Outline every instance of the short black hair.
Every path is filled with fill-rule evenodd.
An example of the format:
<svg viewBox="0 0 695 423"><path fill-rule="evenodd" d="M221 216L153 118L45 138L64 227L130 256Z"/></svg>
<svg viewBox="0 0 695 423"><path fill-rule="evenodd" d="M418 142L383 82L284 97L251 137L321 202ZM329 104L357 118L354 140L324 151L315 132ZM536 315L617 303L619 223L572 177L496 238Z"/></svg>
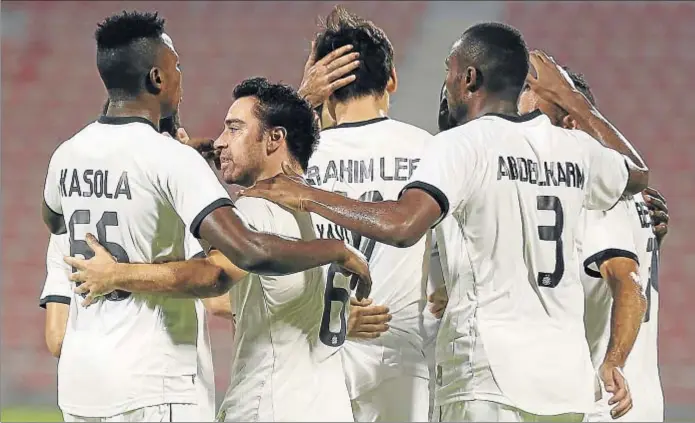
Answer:
<svg viewBox="0 0 695 423"><path fill-rule="evenodd" d="M352 52L360 53L360 66L348 75L356 75L355 81L335 91L333 95L339 102L370 95L381 95L385 90L393 68L394 52L392 45L384 31L372 22L351 13L341 6L336 6L325 19L321 26L321 30L316 39L316 60L320 60L334 50L349 44L353 46Z"/></svg>
<svg viewBox="0 0 695 423"><path fill-rule="evenodd" d="M588 83L585 78L583 74L574 72L567 66L563 66L563 68L567 73L575 86L575 88L583 94L589 100L592 105L596 106L595 98Z"/></svg>
<svg viewBox="0 0 695 423"><path fill-rule="evenodd" d="M482 74L482 85L488 92L496 94L519 95L524 85L529 69L529 51L521 34L517 29L505 24L496 22L489 22L475 25L466 30L460 37L460 42L456 55L461 65L476 67Z"/></svg>
<svg viewBox="0 0 695 423"><path fill-rule="evenodd" d="M255 97L258 101L255 113L261 122L264 130L274 127L283 127L286 131L286 140L289 151L293 158L299 163L303 170L307 169L309 160L318 144L319 134L319 128L312 108L309 102L302 98L295 89L287 85L279 83L271 83L265 78L257 77L244 80L234 88L233 95L236 100L245 97Z"/></svg>
<svg viewBox="0 0 695 423"><path fill-rule="evenodd" d="M111 98L131 98L136 96L146 89L150 70L154 66L159 47L162 43L161 37L164 32L164 19L160 18L157 13L123 11L121 14L112 15L99 24L95 34L97 45L97 69Z"/></svg>

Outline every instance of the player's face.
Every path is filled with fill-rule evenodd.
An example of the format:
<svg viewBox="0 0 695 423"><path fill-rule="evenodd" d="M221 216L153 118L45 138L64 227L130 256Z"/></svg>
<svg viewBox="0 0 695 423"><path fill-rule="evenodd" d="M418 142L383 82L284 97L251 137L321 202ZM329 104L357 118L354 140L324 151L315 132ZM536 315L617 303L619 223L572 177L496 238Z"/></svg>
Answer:
<svg viewBox="0 0 695 423"><path fill-rule="evenodd" d="M257 101L255 97L244 97L234 101L225 118L223 133L214 141L214 148L220 152L220 163L223 180L227 183L232 183L248 187L254 184L257 178L262 172L262 166L264 158L264 136L261 123L254 112Z"/></svg>
<svg viewBox="0 0 695 423"><path fill-rule="evenodd" d="M553 125L562 126L563 118L566 114L557 106L543 99L527 86L525 86L520 96L518 104L519 113L524 114L532 112L535 110L539 110L548 117Z"/></svg>
<svg viewBox="0 0 695 423"><path fill-rule="evenodd" d="M446 60L447 73L446 82L446 88L447 92L446 96L450 115L452 120L460 124L469 120L468 116L469 108L466 99L470 97L462 81L463 76L460 72L460 65L455 53L457 49L459 42L453 46L452 52Z"/></svg>
<svg viewBox="0 0 695 423"><path fill-rule="evenodd" d="M174 48L171 39L166 34L162 34L162 38L164 46L160 49L157 66L160 70L162 75L161 82L161 91L160 95L161 99L163 117L167 117L171 115L178 109L182 96L182 76L179 61L179 57Z"/></svg>

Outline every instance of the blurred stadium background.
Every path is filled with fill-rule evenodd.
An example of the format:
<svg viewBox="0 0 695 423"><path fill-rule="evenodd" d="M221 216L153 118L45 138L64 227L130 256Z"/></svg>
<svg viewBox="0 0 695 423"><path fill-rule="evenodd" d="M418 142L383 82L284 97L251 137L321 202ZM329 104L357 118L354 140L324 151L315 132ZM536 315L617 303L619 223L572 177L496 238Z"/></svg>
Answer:
<svg viewBox="0 0 695 423"><path fill-rule="evenodd" d="M97 116L106 95L96 71L93 34L97 21L122 9L158 10L167 20L167 28L182 59L186 92L181 115L189 134L216 136L230 102L232 87L244 77L260 75L298 85L318 15L324 16L336 2L211 2L3 1L1 5L2 65L1 175L2 181L2 283L0 315L1 332L0 355L2 421L56 421L56 362L45 349L43 338L44 313L37 304L45 273L44 260L48 233L40 219L38 206L48 160L55 147ZM392 116L434 131L439 89L444 77L443 60L453 40L469 25L484 20L503 20L521 29L530 47L548 50L559 62L585 74L596 95L600 109L641 149L652 170L652 185L663 192L669 201L672 228L663 252L661 269L660 358L669 421L695 418L695 286L692 279L695 274L695 146L693 142L695 109L689 82L695 73L695 3L681 2L400 2L347 2L345 6L384 27L396 50L400 87L393 101ZM227 386L231 346L228 323L213 318L212 325L218 394L220 398Z"/></svg>

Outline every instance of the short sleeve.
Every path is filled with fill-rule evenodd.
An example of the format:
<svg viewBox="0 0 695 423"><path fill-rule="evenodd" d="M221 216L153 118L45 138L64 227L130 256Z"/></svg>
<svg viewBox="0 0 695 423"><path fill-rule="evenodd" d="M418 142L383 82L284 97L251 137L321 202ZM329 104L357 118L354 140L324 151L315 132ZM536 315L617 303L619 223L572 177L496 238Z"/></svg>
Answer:
<svg viewBox="0 0 695 423"><path fill-rule="evenodd" d="M274 233L273 216L269 203L265 200L257 198L245 197L241 197L235 204L238 213L241 219L255 231L262 232Z"/></svg>
<svg viewBox="0 0 695 423"><path fill-rule="evenodd" d="M71 270L70 266L64 262L63 258L70 255L69 239L67 234L61 235L51 235L46 255L46 269L47 273L40 299L40 307L45 308L47 303L56 302L54 303L70 304L73 295L72 290L73 285L69 278Z"/></svg>
<svg viewBox="0 0 695 423"><path fill-rule="evenodd" d="M480 158L482 154L478 143L474 142L468 133L466 126L462 126L436 135L427 150L411 178L411 182L405 186L401 193L408 189L416 188L424 190L436 200L441 209L441 215L437 224L453 210L457 208L469 198L473 191L476 172L479 174Z"/></svg>
<svg viewBox="0 0 695 423"><path fill-rule="evenodd" d="M44 201L48 208L56 214L62 215L63 213L62 209L60 188L61 172L59 164L59 150L56 150L52 156L49 163L44 188L44 193L43 195Z"/></svg>
<svg viewBox="0 0 695 423"><path fill-rule="evenodd" d="M199 238L199 228L204 218L216 209L225 206L234 206L229 195L205 160L193 149L186 145L172 145L168 155L159 159L166 162L165 169L166 175L157 175L159 182L164 193L181 219L194 237Z"/></svg>
<svg viewBox="0 0 695 423"><path fill-rule="evenodd" d="M612 258L621 257L632 259L639 264L638 257L631 226L632 218L629 212L629 203L621 200L615 207L608 211L585 210L581 230L578 237L578 249L585 273L590 277L601 278L599 269L603 262Z"/></svg>
<svg viewBox="0 0 695 423"><path fill-rule="evenodd" d="M587 177L585 189L584 207L590 210L608 210L616 204L624 193L628 180L629 174L626 159L623 155L614 150L605 147L587 134L581 131L572 131L586 140L583 146L588 154L588 165L589 171Z"/></svg>

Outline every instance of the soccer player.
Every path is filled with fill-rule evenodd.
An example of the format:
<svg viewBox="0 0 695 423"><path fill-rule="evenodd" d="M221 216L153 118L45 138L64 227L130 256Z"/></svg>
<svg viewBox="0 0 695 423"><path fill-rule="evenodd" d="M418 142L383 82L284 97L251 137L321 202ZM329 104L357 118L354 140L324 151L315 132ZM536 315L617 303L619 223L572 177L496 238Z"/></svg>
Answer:
<svg viewBox="0 0 695 423"><path fill-rule="evenodd" d="M633 409L624 409L623 401L608 401L607 395L598 402L593 412L588 415L587 421L604 422L623 414L618 420L627 421L664 421L663 397L657 361L658 301L658 265L659 243L653 231L653 224L643 194L636 194L608 211L586 211L583 220L584 227L578 238L579 257L582 264L582 282L584 286L586 307L585 316L586 334L594 366L604 382L609 393L613 393L618 389L609 373L624 368L633 402ZM553 124L570 129L583 129L572 116L564 111L564 98L557 96L561 102L552 103L538 94L561 90L529 76L530 83L521 95L519 106L521 111L529 112L537 108L548 116ZM533 52L530 58L538 74L557 76L547 80L569 84L560 77L560 71L554 61L541 52ZM571 82L594 105L594 97L584 77L565 69ZM541 90L538 85L545 85Z"/></svg>
<svg viewBox="0 0 695 423"><path fill-rule="evenodd" d="M342 7L336 7L329 14L314 43L316 58L320 60L342 46L351 45L360 56L361 64L354 72L355 81L337 90L322 104L323 123L335 122L321 132L321 141L309 162L306 180L313 186L352 198L367 201L395 200L408 181L433 137L424 130L388 117L390 96L396 91L398 82L393 59L393 48L385 32L373 23L350 13ZM378 281L373 287L372 298L376 304L387 305L393 312L389 330L376 340L352 340L346 337L347 326L335 318L343 305L330 298L346 298L350 294L339 284L335 272L329 272L326 290L326 317L334 316L325 324L332 329L320 340L330 346L343 346L341 351L356 421L428 421L428 369L424 354L423 312L427 301L427 264L429 260L428 239L423 239L405 251L366 239L320 217L315 220L318 237L330 239L346 239L367 256L374 279Z"/></svg>
<svg viewBox="0 0 695 423"><path fill-rule="evenodd" d="M287 175L279 175L239 193L243 196L262 196L292 209L312 212L374 240L402 247L414 245L444 218L452 216L457 224L436 240L452 274L447 284L449 299L446 312L459 308L450 326L443 320L439 332L446 331L451 354L469 354L473 360L462 368L437 360L442 369L442 386L463 378L467 385L440 399L442 421L528 421L551 417L556 420L579 421L593 407L595 378L584 334L582 289L574 242L582 208L608 210L624 195L640 192L648 182L648 169L633 164L632 148L580 93L569 93L568 110L590 134L558 128L539 112L520 116L516 105L528 72L528 51L519 31L498 22L471 26L454 45L446 61L448 104L452 117L460 126L437 135L398 200L371 203L354 200L301 184ZM605 148L593 136L611 148Z"/></svg>
<svg viewBox="0 0 695 423"><path fill-rule="evenodd" d="M369 285L367 265L361 256L342 242L333 240L294 241L250 230L237 213L228 195L204 160L193 150L159 133L159 120L176 112L181 96L181 75L177 55L170 37L164 33L164 22L155 14L126 12L106 19L97 30L97 68L107 90L110 102L107 114L84 128L55 151L49 164L44 192L43 217L52 234L69 234L70 256L90 254L83 236L84 232L96 232L98 240L121 262L151 263L189 258L184 243L186 231L216 247L241 268L263 274L288 274L335 262L359 274ZM78 310L73 331L64 340L61 353L73 359L58 361L59 405L69 420L103 419L119 420L197 420L196 361L195 332L186 317L195 315L194 303L187 299L133 295L123 291L115 291L93 307ZM229 276L208 260L194 260L199 269L186 277L187 283L195 285L196 277L213 272L217 277L217 284L204 287L203 296L218 295L229 283ZM358 298L366 292L358 290Z"/></svg>

